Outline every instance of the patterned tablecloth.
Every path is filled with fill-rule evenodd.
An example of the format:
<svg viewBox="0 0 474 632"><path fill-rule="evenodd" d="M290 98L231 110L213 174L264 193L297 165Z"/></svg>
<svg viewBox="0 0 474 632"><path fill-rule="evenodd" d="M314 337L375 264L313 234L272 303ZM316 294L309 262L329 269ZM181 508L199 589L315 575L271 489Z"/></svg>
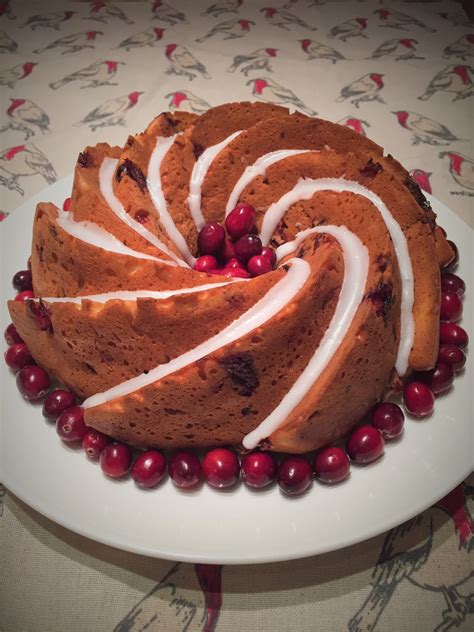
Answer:
<svg viewBox="0 0 474 632"><path fill-rule="evenodd" d="M225 101L255 99L286 105L345 124L381 143L409 169L421 187L444 201L473 227L473 177L472 117L474 29L457 3L359 2L330 2L303 0L183 0L111 3L50 0L45 2L0 0L0 83L2 87L0 138L0 219L4 219L28 197L72 171L77 154L85 144L104 140L122 145L129 131L138 131L161 110L183 108L198 112ZM255 566L225 567L173 563L137 556L100 545L60 528L2 490L0 569L0 628L5 632L26 630L69 631L279 630L422 631L472 630L474 626L473 516L474 482L471 478L439 503L405 525L349 549L293 562Z"/></svg>

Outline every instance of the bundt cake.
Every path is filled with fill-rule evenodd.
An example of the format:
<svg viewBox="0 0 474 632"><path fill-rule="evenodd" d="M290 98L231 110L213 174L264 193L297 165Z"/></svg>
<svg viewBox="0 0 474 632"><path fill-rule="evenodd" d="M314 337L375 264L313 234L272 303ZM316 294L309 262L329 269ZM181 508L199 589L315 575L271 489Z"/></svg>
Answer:
<svg viewBox="0 0 474 632"><path fill-rule="evenodd" d="M411 372L433 368L438 350L440 268L454 256L427 201L403 167L377 144L345 127L262 103L233 103L216 107L199 116L183 112L161 113L144 132L128 139L123 149L102 143L81 152L76 165L70 209L64 212L48 202L37 205L31 258L35 299L8 302L14 325L37 362L84 399L85 424L136 447L203 447L227 444L295 453L307 452L342 437ZM273 270L251 278L195 271L200 230L210 222L223 222L239 202L255 207L255 230L264 245L274 248L277 262Z"/></svg>

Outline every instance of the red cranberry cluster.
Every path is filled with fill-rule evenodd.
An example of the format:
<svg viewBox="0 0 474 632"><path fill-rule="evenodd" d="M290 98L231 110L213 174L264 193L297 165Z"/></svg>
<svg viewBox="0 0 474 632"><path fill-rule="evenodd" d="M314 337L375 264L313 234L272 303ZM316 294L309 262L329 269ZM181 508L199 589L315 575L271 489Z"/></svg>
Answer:
<svg viewBox="0 0 474 632"><path fill-rule="evenodd" d="M204 272L228 277L243 278L255 277L271 271L276 263L276 254L272 248L262 246L261 240L255 233L255 225L256 213L254 207L248 204L238 204L225 219L225 227L216 222L211 222L204 225L198 236L198 247L200 255L195 262L194 269L200 272Z"/></svg>

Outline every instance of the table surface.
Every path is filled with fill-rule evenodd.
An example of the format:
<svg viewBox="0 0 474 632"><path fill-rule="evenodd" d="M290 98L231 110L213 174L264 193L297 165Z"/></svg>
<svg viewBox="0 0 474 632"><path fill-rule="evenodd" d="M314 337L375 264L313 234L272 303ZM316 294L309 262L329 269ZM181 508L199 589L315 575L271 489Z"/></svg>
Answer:
<svg viewBox="0 0 474 632"><path fill-rule="evenodd" d="M173 0L169 2L64 2L56 0L45 2L0 2L0 84L2 88L0 134L0 220L49 183L72 172L78 151L101 140L123 145L129 132L140 131L158 112L178 107L199 112L225 101L261 99L301 109L349 125L380 143L406 166L421 186L448 205L468 224L474 227L472 119L474 29L456 2L387 2L384 8L377 0L342 2L263 0ZM474 481L473 476L431 509L401 527L348 549L292 562L251 566L207 566L157 560L123 552L92 542L47 520L0 487L0 629L4 632L24 630L115 630L119 631L230 630L408 630L427 631L470 630L474 628L473 517ZM140 91L135 104L118 117L118 99ZM197 61L183 63L168 44L184 45ZM88 114L100 107L107 111L100 120Z"/></svg>

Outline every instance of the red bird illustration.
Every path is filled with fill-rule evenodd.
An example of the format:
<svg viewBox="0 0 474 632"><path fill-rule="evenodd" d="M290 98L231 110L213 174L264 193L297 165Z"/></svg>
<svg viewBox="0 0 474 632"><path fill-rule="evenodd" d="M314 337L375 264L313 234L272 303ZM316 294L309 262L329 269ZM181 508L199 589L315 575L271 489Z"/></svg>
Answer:
<svg viewBox="0 0 474 632"><path fill-rule="evenodd" d="M449 167L450 174L458 185L467 190L459 191L451 191L452 194L463 195L470 197L474 197L474 161L466 156L457 152L450 151L448 152L441 152L439 155L440 158L448 157L450 162Z"/></svg>
<svg viewBox="0 0 474 632"><path fill-rule="evenodd" d="M13 53L17 51L18 45L8 34L3 31L0 31L0 53L4 53L6 52Z"/></svg>
<svg viewBox="0 0 474 632"><path fill-rule="evenodd" d="M391 113L396 115L399 123L402 127L413 133L412 144L416 145L420 143L424 143L432 145L449 145L451 142L459 140L447 127L436 121L426 116L414 112L406 111L396 111Z"/></svg>
<svg viewBox="0 0 474 632"><path fill-rule="evenodd" d="M167 74L174 74L188 77L191 80L197 77L197 72L207 79L211 79L206 70L205 66L198 60L194 56L185 46L179 44L171 43L165 47L165 54L170 62L170 67L166 70Z"/></svg>
<svg viewBox="0 0 474 632"><path fill-rule="evenodd" d="M382 9L376 9L373 13L378 15L381 22L378 26L392 28L400 30L410 30L407 27L415 26L423 29L429 32L436 32L436 30L426 25L418 19L403 13L390 9L380 8Z"/></svg>
<svg viewBox="0 0 474 632"><path fill-rule="evenodd" d="M220 0L206 9L206 10L200 14L204 16L211 15L214 17L218 17L225 13L238 13L238 9L242 4L244 0Z"/></svg>
<svg viewBox="0 0 474 632"><path fill-rule="evenodd" d="M176 110L181 108L182 104L189 107L194 112L200 114L205 112L211 107L209 103L187 90L180 90L167 94L164 98L170 99L169 106L171 110Z"/></svg>
<svg viewBox="0 0 474 632"><path fill-rule="evenodd" d="M9 129L21 132L25 134L25 141L31 136L35 134L34 128L39 128L42 133L50 132L49 127L50 121L48 116L40 107L30 100L17 98L11 99L11 103L7 110L7 115L9 122L7 125L0 129L0 131L5 131Z"/></svg>
<svg viewBox="0 0 474 632"><path fill-rule="evenodd" d="M248 81L246 85L253 84L252 94L258 98L269 103L291 105L311 116L317 116L316 112L308 107L289 89L282 86L270 78L256 78Z"/></svg>
<svg viewBox="0 0 474 632"><path fill-rule="evenodd" d="M369 58L379 58L385 56L389 56L394 57L396 61L412 59L426 59L423 57L415 55L416 48L414 44L418 44L417 40L406 38L401 39L395 38L382 43L372 54Z"/></svg>
<svg viewBox="0 0 474 632"><path fill-rule="evenodd" d="M245 55L238 55L234 57L232 65L226 70L229 72L234 72L241 65L240 69L246 77L250 71L257 70L264 70L272 72L272 69L270 64L270 60L277 55L278 49L272 48L261 48Z"/></svg>
<svg viewBox="0 0 474 632"><path fill-rule="evenodd" d="M307 54L308 60L317 59L328 59L334 64L338 61L347 59L340 53L328 45L309 39L299 40L303 51Z"/></svg>
<svg viewBox="0 0 474 632"><path fill-rule="evenodd" d="M435 630L445 632L462 624L469 613L474 613L474 595L463 596L461 587L474 573L466 574L466 567L472 568L470 555L474 547L473 524L468 503L472 501L474 488L460 485L437 504L411 520L391 530L386 537L379 559L373 573L372 590L360 609L349 622L349 632L368 632L376 628L377 622L398 586L406 580L421 588L441 594L446 601L447 609L443 611L443 621ZM439 572L439 559L450 560L443 573ZM447 536L447 530L456 532L457 538ZM437 561L432 558L432 551L436 551Z"/></svg>
<svg viewBox="0 0 474 632"><path fill-rule="evenodd" d="M299 17L282 9L276 9L272 7L265 7L260 10L261 12L265 12L265 17L269 23L285 30L290 31L289 26L295 26L314 31L318 29L307 24Z"/></svg>
<svg viewBox="0 0 474 632"><path fill-rule="evenodd" d="M121 42L117 48L123 48L127 51L129 51L133 48L148 46L152 46L162 39L166 29L159 27L153 27L129 37Z"/></svg>
<svg viewBox="0 0 474 632"><path fill-rule="evenodd" d="M427 172L421 169L414 169L409 172L410 177L419 185L421 189L430 194L432 194L432 189L431 184L429 179L433 173Z"/></svg>
<svg viewBox="0 0 474 632"><path fill-rule="evenodd" d="M196 39L196 42L202 43L203 42L217 34L221 34L225 35L224 40L234 39L243 37L250 30L250 26L256 24L253 21L244 19L233 19L218 24L211 29L206 35L201 38Z"/></svg>
<svg viewBox="0 0 474 632"><path fill-rule="evenodd" d="M472 22L467 18L466 14L460 13L454 13L442 12L437 15L448 21L454 26L472 27Z"/></svg>
<svg viewBox="0 0 474 632"><path fill-rule="evenodd" d="M359 78L343 88L341 91L341 96L336 99L337 102L341 102L347 99L351 99L356 108L359 108L359 103L362 102L377 101L384 104L386 102L381 98L379 92L384 88L384 83L382 79L383 75L378 73L367 73L367 74Z"/></svg>
<svg viewBox="0 0 474 632"><path fill-rule="evenodd" d="M110 3L99 0L90 3L89 16L81 18L87 20L95 20L103 23L107 23L107 18L116 18L127 24L133 24L134 22L127 17L120 7Z"/></svg>
<svg viewBox="0 0 474 632"><path fill-rule="evenodd" d="M63 22L68 20L78 11L67 11L53 13L49 13L41 15L35 15L29 18L20 28L24 28L28 26L33 30L39 27L52 28L59 31L59 25Z"/></svg>
<svg viewBox="0 0 474 632"><path fill-rule="evenodd" d="M88 125L92 131L102 127L120 125L125 126L124 116L126 112L137 104L139 96L144 92L134 91L129 94L113 99L108 100L101 105L95 108L83 119L79 122L74 124L76 126Z"/></svg>
<svg viewBox="0 0 474 632"><path fill-rule="evenodd" d="M9 213L5 211L1 210L0 211L0 222L2 222L8 217Z"/></svg>
<svg viewBox="0 0 474 632"><path fill-rule="evenodd" d="M367 26L367 18L357 18L348 20L332 28L327 38L337 38L345 42L348 38L360 36L360 37L367 38L367 36L363 32Z"/></svg>
<svg viewBox="0 0 474 632"><path fill-rule="evenodd" d="M64 48L61 54L74 53L87 48L94 48L93 43L98 35L103 35L103 31L91 30L92 31L87 31L64 36L43 47L33 50L34 53L38 54L48 50L52 50L58 48Z"/></svg>
<svg viewBox="0 0 474 632"><path fill-rule="evenodd" d="M0 4L0 17L4 16L11 20L16 18L12 11L9 0L3 0Z"/></svg>
<svg viewBox="0 0 474 632"><path fill-rule="evenodd" d="M166 3L161 0L155 0L155 1L152 7L153 19L157 19L167 23L171 26L180 23L188 23L188 21L183 13L177 10L173 7Z"/></svg>
<svg viewBox="0 0 474 632"><path fill-rule="evenodd" d="M81 81L86 82L86 86L81 86L81 88L97 87L107 85L119 85L111 81L115 76L117 71L118 65L126 65L122 62L106 60L106 61L98 61L88 66L68 75L60 80L49 84L52 89L56 90L73 81Z"/></svg>
<svg viewBox="0 0 474 632"><path fill-rule="evenodd" d="M343 125L349 127L359 134L366 136L365 127L370 127L370 125L367 121L351 116L347 116L337 121L338 124Z"/></svg>
<svg viewBox="0 0 474 632"><path fill-rule="evenodd" d="M33 69L37 64L33 62L26 62L26 63L15 66L11 68L0 71L0 86L4 85L13 88L16 82L20 80L25 78L30 75Z"/></svg>
<svg viewBox="0 0 474 632"><path fill-rule="evenodd" d="M0 184L23 195L25 193L18 182L18 178L35 175L40 175L50 184L54 183L57 178L54 168L43 153L35 146L31 144L23 144L3 150L0 154Z"/></svg>
<svg viewBox="0 0 474 632"><path fill-rule="evenodd" d="M443 58L448 59L452 57L459 57L462 61L466 61L467 57L474 57L474 33L470 33L460 37L460 38L451 44L445 47L444 51Z"/></svg>
<svg viewBox="0 0 474 632"><path fill-rule="evenodd" d="M473 90L472 69L465 65L451 65L438 72L429 84L424 93L424 94L417 98L420 100L427 100L433 96L437 91L451 92L455 94L454 101L466 98L473 94Z"/></svg>

